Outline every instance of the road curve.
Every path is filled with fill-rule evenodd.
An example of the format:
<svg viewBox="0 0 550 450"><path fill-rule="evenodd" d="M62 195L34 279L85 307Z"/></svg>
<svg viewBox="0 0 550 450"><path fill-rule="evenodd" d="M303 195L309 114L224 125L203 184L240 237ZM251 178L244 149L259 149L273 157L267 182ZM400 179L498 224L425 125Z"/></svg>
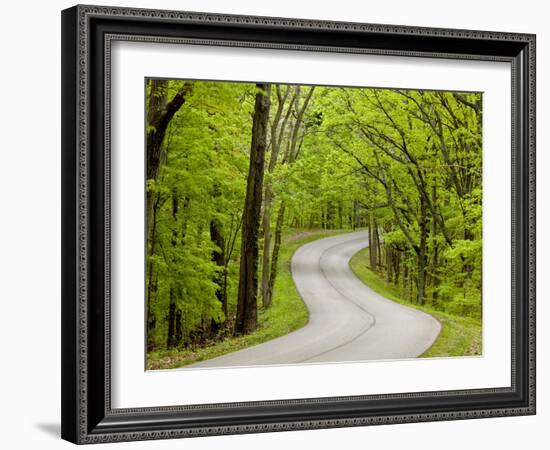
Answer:
<svg viewBox="0 0 550 450"><path fill-rule="evenodd" d="M358 279L349 268L349 261L354 254L368 246L368 232L355 232L313 241L299 248L292 258L291 267L295 284L309 311L309 321L305 326L291 333L261 344L225 355L186 366L190 368L268 365L414 358L420 355L433 344L441 329L439 322L430 315L394 302L376 293Z"/></svg>

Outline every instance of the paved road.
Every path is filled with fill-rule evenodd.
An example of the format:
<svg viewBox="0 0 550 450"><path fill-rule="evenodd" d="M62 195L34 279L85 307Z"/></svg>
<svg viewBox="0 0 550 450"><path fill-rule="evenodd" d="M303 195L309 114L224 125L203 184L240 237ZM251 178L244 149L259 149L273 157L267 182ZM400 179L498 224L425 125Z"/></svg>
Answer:
<svg viewBox="0 0 550 450"><path fill-rule="evenodd" d="M292 259L292 274L298 290L309 310L310 316L306 326L289 334L252 347L185 367L217 367L348 361L412 358L417 357L432 345L440 331L440 323L431 316L417 310L400 305L377 294L359 280L349 268L349 261L354 254L368 246L368 234L364 232L354 232L311 242L299 248Z"/></svg>

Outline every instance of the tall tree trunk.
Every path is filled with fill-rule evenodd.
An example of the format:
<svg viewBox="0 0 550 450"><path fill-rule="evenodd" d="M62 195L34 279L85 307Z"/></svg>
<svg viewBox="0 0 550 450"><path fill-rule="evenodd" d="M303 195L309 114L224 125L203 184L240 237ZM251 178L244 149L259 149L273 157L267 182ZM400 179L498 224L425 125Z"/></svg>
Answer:
<svg viewBox="0 0 550 450"><path fill-rule="evenodd" d="M173 285L170 287L169 296L168 328L166 347L169 349L175 347L177 342L176 339L177 317L177 291L176 286ZM177 222L178 206L178 199L176 191L172 192L172 217L174 221L174 227L172 231L172 235L171 244L173 249L177 248L178 236Z"/></svg>
<svg viewBox="0 0 550 450"><path fill-rule="evenodd" d="M266 189L264 201L263 227L263 240L262 267L261 293L262 295L262 306L267 309L271 303L271 298L268 298L269 276L269 270L271 247L271 214L272 192L271 186L269 183Z"/></svg>
<svg viewBox="0 0 550 450"><path fill-rule="evenodd" d="M257 295L258 239L262 198L264 166L270 105L270 94L271 86L267 84L257 84L253 122L250 158L246 197L243 214L241 253L235 334L246 334L252 332L257 326Z"/></svg>
<svg viewBox="0 0 550 450"><path fill-rule="evenodd" d="M275 233L275 238L271 263L270 275L266 295L267 306L270 306L272 302L273 292L278 270L278 261L280 250L285 211L285 203L286 202L282 201L279 209L277 219Z"/></svg>
<svg viewBox="0 0 550 450"><path fill-rule="evenodd" d="M272 174L275 168L289 119L293 110L296 116L290 131L290 137L286 153L283 159L283 163L292 164L298 156L299 152L298 146L299 134L304 115L313 94L314 86L309 90L302 105L300 105L301 95L300 85L295 87L294 95L290 100L290 105L283 116L286 101L289 97L290 87L288 87L283 96L280 85L276 85L278 105L271 129L271 155L267 171ZM275 197L270 179L265 187L264 206L264 212L262 226L264 239L262 261L262 278L261 285L262 303L264 308L270 307L271 303L274 282L269 278L272 272L270 268L271 248L271 216L272 204ZM303 223L303 216L293 217L294 227L301 227ZM271 285L271 293L267 293Z"/></svg>
<svg viewBox="0 0 550 450"><path fill-rule="evenodd" d="M224 312L224 316L227 317L227 302L225 294L226 292L225 284L226 280L225 271L225 240L220 228L220 223L215 219L210 222L210 236L211 240L218 248L212 252L212 261L218 266L219 270L214 277L214 281L218 287L216 290L216 296L222 307L222 311ZM213 321L212 326L214 332L219 328L220 323Z"/></svg>
<svg viewBox="0 0 550 450"><path fill-rule="evenodd" d="M236 224L234 218L232 214L230 228L226 242L226 246L224 252L225 262L224 260L223 275L223 288L224 286L223 296L226 301L224 306L225 308L223 312L226 318L228 317L227 302L227 293L228 283L227 281L228 277L229 265L232 257L236 242L237 237L241 229L242 223L242 214L240 217L238 222Z"/></svg>
<svg viewBox="0 0 550 450"><path fill-rule="evenodd" d="M269 266L271 246L271 207L273 195L272 183L270 179L266 182L263 204L262 232L263 236L262 269L262 277L260 290L262 298L262 303L264 308L268 306L266 299L269 279ZM279 123L282 117L286 100L290 91L290 87L287 87L284 97L281 91L280 85L276 85L277 99L278 99L277 108L271 127L271 153L268 168L269 175L272 174L276 165L284 131L283 127L279 131ZM288 108L288 112L283 123L284 127L288 119L291 108Z"/></svg>
<svg viewBox="0 0 550 450"><path fill-rule="evenodd" d="M176 296L174 288L170 288L168 323L168 327L166 347L168 349L175 348L175 340L176 318Z"/></svg>
<svg viewBox="0 0 550 450"><path fill-rule="evenodd" d="M380 239L379 227L377 222L375 218L374 236L375 235L376 246L378 251L377 260L378 264L381 265L382 263L382 247Z"/></svg>
<svg viewBox="0 0 550 450"><path fill-rule="evenodd" d="M431 272L432 298L431 297L432 304L436 304L438 299L438 292L437 288L440 283L438 273L439 259L439 249L437 239L437 231L438 231L436 218L432 217L432 231L431 229L432 237L432 256L430 272ZM434 183L432 190L432 204L437 204L437 189Z"/></svg>
<svg viewBox="0 0 550 450"><path fill-rule="evenodd" d="M386 245L384 244L385 253L386 261L385 260L386 268L386 278L387 282L391 282L393 279L394 260L393 257L393 249L390 245Z"/></svg>
<svg viewBox="0 0 550 450"><path fill-rule="evenodd" d="M147 347L148 351L153 350L154 346L153 333L156 326L156 317L153 305L153 299L156 294L157 286L154 277L154 266L152 258L149 262L147 269L147 295L146 299L147 305L146 311L147 335ZM150 258L155 254L156 248L156 235L157 215L160 204L159 198L157 195L153 206L152 221L149 239L148 259Z"/></svg>
<svg viewBox="0 0 550 450"><path fill-rule="evenodd" d="M372 220L373 219L369 218L368 225L368 229L369 251L369 264L371 269L374 270L376 265L375 262L375 257L376 253L377 252L373 251L374 246L373 245Z"/></svg>
<svg viewBox="0 0 550 450"><path fill-rule="evenodd" d="M147 267L147 286L146 301L147 305L146 312L147 334L147 350L152 350L154 346L153 336L153 332L156 326L156 319L155 312L153 308L153 297L156 291L154 279L154 265L151 259ZM166 101L166 94L167 80L151 79L149 83L150 88L149 99L147 107L147 124L150 125L154 117L165 107ZM147 257L150 258L155 254L156 238L157 213L159 206L159 195L154 195L148 188L147 193L147 221L146 225L148 246L147 251ZM161 149L158 150L160 155Z"/></svg>
<svg viewBox="0 0 550 450"><path fill-rule="evenodd" d="M423 196L421 197L420 204L420 209L419 232L420 236L417 254L417 272L418 304L423 305L425 302L426 280L426 268L427 258L426 258L428 226L427 219L427 206Z"/></svg>
<svg viewBox="0 0 550 450"><path fill-rule="evenodd" d="M381 262L379 257L380 253L379 245L380 247L378 236L378 230L377 232L378 225L375 218L373 213L371 212L369 220L369 257L371 269L375 271L377 270L380 263Z"/></svg>
<svg viewBox="0 0 550 450"><path fill-rule="evenodd" d="M394 250L394 285L397 286L399 285L399 281L401 266L401 254L398 250Z"/></svg>

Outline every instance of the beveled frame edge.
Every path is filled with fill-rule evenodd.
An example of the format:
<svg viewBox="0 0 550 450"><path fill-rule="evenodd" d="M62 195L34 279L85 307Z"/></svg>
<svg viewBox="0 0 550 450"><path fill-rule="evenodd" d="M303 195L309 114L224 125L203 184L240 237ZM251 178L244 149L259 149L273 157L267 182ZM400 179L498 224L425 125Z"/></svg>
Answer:
<svg viewBox="0 0 550 450"><path fill-rule="evenodd" d="M87 443L198 436L381 424L534 414L535 406L535 35L523 34L336 22L264 17L241 16L90 6L77 6L63 12L62 22L63 144L62 173L63 278L62 335L62 437L76 443ZM519 74L513 82L519 94L513 124L517 129L515 144L518 149L517 182L521 189L517 193L519 209L517 216L519 258L525 257L517 288L519 293L528 289L525 318L528 327L525 331L527 352L524 356L522 379L527 382L527 398L516 407L463 409L451 411L346 417L345 411L340 417L214 426L192 424L186 427L169 425L169 413L182 412L182 407L148 408L129 410L111 410L107 382L102 412L89 400L90 374L97 376L90 365L89 342L93 313L90 302L89 270L94 258L90 243L91 217L98 212L91 209L89 199L91 178L89 126L98 116L90 116L88 92L90 35L87 27L91 18L130 18L148 21L205 25L220 24L264 28L338 31L342 33L375 33L387 36L437 37L517 43L523 48L513 59L513 74ZM255 402L254 403L286 406L345 400L341 398ZM153 430L140 425L139 418L144 414L154 421L164 421L166 427ZM454 391L447 393L399 394L399 398L419 398L423 396L449 394L460 395L466 391ZM105 377L109 380L108 335L105 340ZM107 418L101 427L88 421L93 414ZM428 52L432 57L468 57L463 55ZM134 422L124 429L113 425L129 418ZM104 180L108 194L109 176L107 154ZM230 408L246 408L248 404L229 404ZM105 296L109 297L109 278L105 282ZM105 208L109 212L109 196L105 194ZM110 244L107 232L104 237L107 250ZM108 311L104 311L107 330L109 321ZM105 136L108 143L109 126L105 126ZM367 396L380 399L396 396ZM426 52L418 52L418 56L427 56ZM108 264L108 249L104 261ZM392 52L382 49L384 55ZM106 82L105 93L110 89ZM107 213L106 231L109 226Z"/></svg>

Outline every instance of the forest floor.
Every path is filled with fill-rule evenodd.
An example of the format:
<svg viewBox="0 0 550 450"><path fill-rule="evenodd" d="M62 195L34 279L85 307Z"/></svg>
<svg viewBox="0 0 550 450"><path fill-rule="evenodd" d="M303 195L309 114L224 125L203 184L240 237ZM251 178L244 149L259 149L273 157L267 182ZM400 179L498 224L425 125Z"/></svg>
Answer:
<svg viewBox="0 0 550 450"><path fill-rule="evenodd" d="M278 275L275 286L272 306L268 309L259 308L259 325L257 330L250 334L242 336L229 336L222 340L214 341L208 345L191 349L178 349L149 352L147 356L147 369L152 370L177 368L253 346L287 334L306 325L308 321L308 311L295 287L290 268L291 259L295 251L304 244L322 238L344 233L349 233L349 230L312 230L290 229L284 233L280 253Z"/></svg>
<svg viewBox="0 0 550 450"><path fill-rule="evenodd" d="M353 256L349 263L352 270L359 279L377 293L391 300L425 312L436 318L441 324L442 328L438 337L432 346L421 355L421 357L480 356L482 351L482 332L481 321L473 318L458 316L437 310L427 305L416 305L403 299L399 288L383 279L369 268L369 255L367 247Z"/></svg>

